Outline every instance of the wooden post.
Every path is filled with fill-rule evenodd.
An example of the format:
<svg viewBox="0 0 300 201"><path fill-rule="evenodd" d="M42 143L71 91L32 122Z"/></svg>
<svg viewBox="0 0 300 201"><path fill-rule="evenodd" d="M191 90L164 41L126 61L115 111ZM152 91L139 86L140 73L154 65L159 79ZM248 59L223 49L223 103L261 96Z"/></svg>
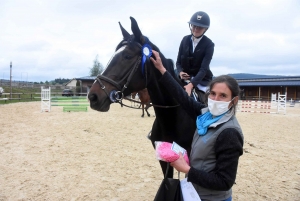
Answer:
<svg viewBox="0 0 300 201"><path fill-rule="evenodd" d="M12 62L10 62L10 99L12 99Z"/></svg>

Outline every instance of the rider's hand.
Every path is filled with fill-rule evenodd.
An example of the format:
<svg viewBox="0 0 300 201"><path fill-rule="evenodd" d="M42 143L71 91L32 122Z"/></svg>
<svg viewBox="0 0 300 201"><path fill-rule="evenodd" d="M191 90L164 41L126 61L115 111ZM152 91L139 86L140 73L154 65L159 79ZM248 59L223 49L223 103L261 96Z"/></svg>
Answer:
<svg viewBox="0 0 300 201"><path fill-rule="evenodd" d="M180 72L179 74L181 79L185 80L189 80L190 78L190 77L187 73L183 72Z"/></svg>
<svg viewBox="0 0 300 201"><path fill-rule="evenodd" d="M166 71L166 70L163 65L160 57L158 52L154 50L152 50L153 56L154 54L155 59L152 57L150 57L150 59L153 63L156 68L162 73L160 74L164 74Z"/></svg>
<svg viewBox="0 0 300 201"><path fill-rule="evenodd" d="M188 84L184 86L186 92L187 92L190 97L191 93L191 92L193 88L193 84L191 83Z"/></svg>

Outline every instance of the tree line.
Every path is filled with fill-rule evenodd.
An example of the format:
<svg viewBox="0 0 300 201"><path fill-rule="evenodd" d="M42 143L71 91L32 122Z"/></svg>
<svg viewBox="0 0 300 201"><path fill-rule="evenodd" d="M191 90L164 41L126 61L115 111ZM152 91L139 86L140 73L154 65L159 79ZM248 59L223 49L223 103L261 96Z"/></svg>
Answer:
<svg viewBox="0 0 300 201"><path fill-rule="evenodd" d="M97 54L93 62L93 66L90 68L89 72L89 76L96 76L100 74L104 71L104 66L100 63L98 59L98 55ZM34 82L34 84L51 84L53 85L58 84L64 84L70 81L72 79L64 78L57 78L51 81L39 82Z"/></svg>

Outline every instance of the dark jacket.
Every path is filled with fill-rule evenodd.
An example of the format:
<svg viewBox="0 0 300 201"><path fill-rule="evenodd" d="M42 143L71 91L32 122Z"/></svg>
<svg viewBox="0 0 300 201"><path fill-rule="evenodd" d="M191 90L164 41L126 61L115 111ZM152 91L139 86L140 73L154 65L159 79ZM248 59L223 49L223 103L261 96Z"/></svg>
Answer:
<svg viewBox="0 0 300 201"><path fill-rule="evenodd" d="M212 79L213 75L210 69L210 64L214 51L214 44L209 38L204 35L195 48L194 53L192 51L192 38L191 40L192 35L186 35L182 40L180 45L176 63L178 73L182 72L182 71L187 73L195 78L191 81L194 87L196 87L198 83L204 86L207 86Z"/></svg>
<svg viewBox="0 0 300 201"><path fill-rule="evenodd" d="M243 154L243 144L244 142L243 137L237 129L233 128L227 128L221 132L216 139L214 146L214 150L216 159L214 168L208 172L201 169L195 168L191 163L191 168L188 174L188 181L207 189L222 191L228 191L232 186L234 184L237 172L238 164L239 157ZM192 117L196 119L197 116L201 114L203 110L206 106L196 101L188 95L176 81L172 77L167 70L162 76L159 81L170 91L172 91L173 96L188 114ZM218 125L220 126L224 124ZM193 147L192 150L193 153Z"/></svg>

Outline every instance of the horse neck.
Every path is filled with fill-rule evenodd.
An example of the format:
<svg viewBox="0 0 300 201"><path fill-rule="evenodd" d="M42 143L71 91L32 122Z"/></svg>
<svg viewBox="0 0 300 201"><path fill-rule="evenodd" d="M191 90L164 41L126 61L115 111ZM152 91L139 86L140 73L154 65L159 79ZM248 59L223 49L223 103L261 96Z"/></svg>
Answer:
<svg viewBox="0 0 300 201"><path fill-rule="evenodd" d="M151 101L153 105L168 106L173 106L177 105L177 104L172 97L169 91L162 86L158 81L160 79L161 75L158 71L156 72L152 72L152 76L151 76L147 86L148 91ZM154 68L153 66L152 68Z"/></svg>
<svg viewBox="0 0 300 201"><path fill-rule="evenodd" d="M172 97L172 96L171 92L159 83L158 81L161 77L161 73L157 70L152 63L148 63L147 68L147 70L150 76L149 75L149 79L147 82L147 86L148 92L150 96L151 102L154 104L168 106L173 106L177 104ZM174 69L173 63L171 59L166 59L163 54L160 55L164 66L171 75L179 84L181 83L177 77L176 76Z"/></svg>

